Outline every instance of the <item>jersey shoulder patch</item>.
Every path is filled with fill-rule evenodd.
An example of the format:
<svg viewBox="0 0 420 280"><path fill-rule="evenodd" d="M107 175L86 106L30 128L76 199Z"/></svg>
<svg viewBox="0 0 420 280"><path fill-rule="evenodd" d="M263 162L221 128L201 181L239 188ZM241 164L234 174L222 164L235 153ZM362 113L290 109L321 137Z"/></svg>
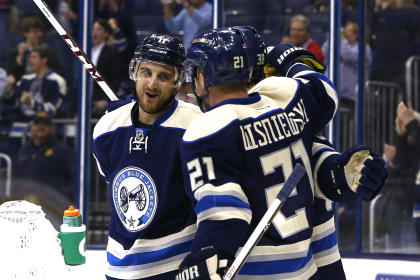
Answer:
<svg viewBox="0 0 420 280"><path fill-rule="evenodd" d="M95 126L93 133L93 137L94 141L97 137L115 130L120 127L126 127L132 125L131 115L132 107L137 103L133 102L120 107L115 110L110 112L103 115Z"/></svg>

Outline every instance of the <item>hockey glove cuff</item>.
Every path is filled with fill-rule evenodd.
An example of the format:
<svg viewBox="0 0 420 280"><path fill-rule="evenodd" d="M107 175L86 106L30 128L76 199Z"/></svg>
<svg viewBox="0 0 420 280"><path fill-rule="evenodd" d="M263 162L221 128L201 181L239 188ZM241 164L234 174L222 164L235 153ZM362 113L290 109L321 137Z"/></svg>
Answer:
<svg viewBox="0 0 420 280"><path fill-rule="evenodd" d="M179 268L179 272L176 276L175 280L183 280L187 279L192 280L221 280L224 272L227 268L227 260L220 260L216 250L212 247L208 247L210 248L205 248L196 254L188 254L184 260L181 264Z"/></svg>

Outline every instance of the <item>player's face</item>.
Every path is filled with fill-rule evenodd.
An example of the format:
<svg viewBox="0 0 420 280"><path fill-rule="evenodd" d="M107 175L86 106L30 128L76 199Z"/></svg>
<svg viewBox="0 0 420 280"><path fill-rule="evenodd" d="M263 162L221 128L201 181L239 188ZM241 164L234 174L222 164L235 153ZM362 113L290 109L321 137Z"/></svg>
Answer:
<svg viewBox="0 0 420 280"><path fill-rule="evenodd" d="M140 106L143 111L149 114L153 114L160 113L169 106L172 101L173 101L176 89L174 79L175 81L175 76L174 67L150 62L145 62L140 64L137 71L136 90Z"/></svg>
<svg viewBox="0 0 420 280"><path fill-rule="evenodd" d="M291 24L290 36L297 46L302 46L309 38L309 33L304 23L300 21L293 21Z"/></svg>

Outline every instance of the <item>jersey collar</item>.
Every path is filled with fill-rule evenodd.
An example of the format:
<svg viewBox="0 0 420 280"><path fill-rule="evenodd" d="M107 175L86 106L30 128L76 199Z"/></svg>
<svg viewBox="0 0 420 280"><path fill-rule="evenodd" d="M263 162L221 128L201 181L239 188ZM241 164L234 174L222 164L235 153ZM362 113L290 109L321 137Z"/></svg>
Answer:
<svg viewBox="0 0 420 280"><path fill-rule="evenodd" d="M228 104L247 105L255 103L260 101L261 99L261 97L258 92L253 92L255 93L251 93L248 97L244 98L233 98L225 100L215 105L208 108L207 109L206 111L209 111L221 106Z"/></svg>

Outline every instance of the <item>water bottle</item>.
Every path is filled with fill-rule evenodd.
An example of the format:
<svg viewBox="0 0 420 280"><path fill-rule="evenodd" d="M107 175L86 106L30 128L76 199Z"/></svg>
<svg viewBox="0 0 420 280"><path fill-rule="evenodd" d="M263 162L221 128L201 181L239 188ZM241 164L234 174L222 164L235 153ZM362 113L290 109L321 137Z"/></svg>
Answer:
<svg viewBox="0 0 420 280"><path fill-rule="evenodd" d="M69 265L78 265L86 263L86 226L82 222L82 218L78 209L76 209L71 205L68 209L64 211L63 222L59 235L63 252L65 263Z"/></svg>

